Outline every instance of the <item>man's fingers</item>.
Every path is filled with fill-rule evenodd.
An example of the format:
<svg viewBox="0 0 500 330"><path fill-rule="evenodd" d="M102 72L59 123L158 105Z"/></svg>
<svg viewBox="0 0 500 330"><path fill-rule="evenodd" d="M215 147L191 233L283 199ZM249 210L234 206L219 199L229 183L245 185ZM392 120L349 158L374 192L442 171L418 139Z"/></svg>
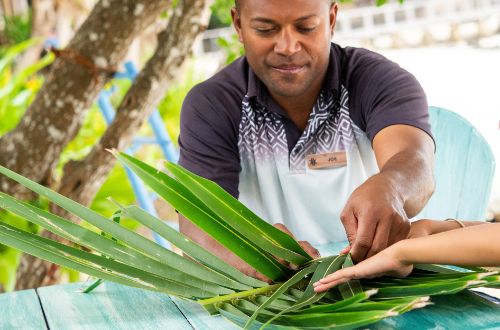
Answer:
<svg viewBox="0 0 500 330"><path fill-rule="evenodd" d="M244 274L257 279L263 281L267 283L272 283L272 280L267 277L264 275L256 271L255 269L251 268L246 271L243 271Z"/></svg>
<svg viewBox="0 0 500 330"><path fill-rule="evenodd" d="M291 265L293 264L291 264L285 260L281 258L279 258L275 256L274 258L280 263L287 267L295 270L297 268Z"/></svg>
<svg viewBox="0 0 500 330"><path fill-rule="evenodd" d="M388 246L389 237L390 233L390 223L387 221L379 221L377 225L374 238L370 249L367 254L366 258L370 257L377 254Z"/></svg>
<svg viewBox="0 0 500 330"><path fill-rule="evenodd" d="M320 254L318 250L312 246L309 242L305 241L298 241L298 242L304 250L307 253L313 258L315 259L320 257ZM280 223L276 223L278 224L274 224L275 227L288 234L293 238L295 239L295 237L294 236L286 226Z"/></svg>
<svg viewBox="0 0 500 330"><path fill-rule="evenodd" d="M293 238L295 238L291 231L283 224L279 223L274 224L275 227L284 232L288 234Z"/></svg>
<svg viewBox="0 0 500 330"><path fill-rule="evenodd" d="M358 218L358 230L353 244L351 244L351 255L354 261L358 262L364 260L368 252L371 248L374 236L377 223L374 219L362 218Z"/></svg>
<svg viewBox="0 0 500 330"><path fill-rule="evenodd" d="M357 233L358 227L358 222L351 209L346 206L346 209L343 210L340 217L342 223L346 232L347 237L351 247L354 242Z"/></svg>
<svg viewBox="0 0 500 330"><path fill-rule="evenodd" d="M393 222L391 226L391 230L389 238L388 245L391 245L399 241L407 238L409 234L411 227L409 221L405 219L406 220Z"/></svg>
<svg viewBox="0 0 500 330"><path fill-rule="evenodd" d="M305 241L299 241L300 246L304 249L304 251L308 254L314 259L319 258L320 256L320 254L318 250L312 246L309 242Z"/></svg>
<svg viewBox="0 0 500 330"><path fill-rule="evenodd" d="M239 270L239 271L248 276L258 279L267 283L272 283L272 280L259 272L255 269L246 263L242 261L238 261L237 263L233 263L233 266Z"/></svg>
<svg viewBox="0 0 500 330"><path fill-rule="evenodd" d="M348 254L350 252L351 248L351 246L348 246L346 247L339 252L339 254Z"/></svg>

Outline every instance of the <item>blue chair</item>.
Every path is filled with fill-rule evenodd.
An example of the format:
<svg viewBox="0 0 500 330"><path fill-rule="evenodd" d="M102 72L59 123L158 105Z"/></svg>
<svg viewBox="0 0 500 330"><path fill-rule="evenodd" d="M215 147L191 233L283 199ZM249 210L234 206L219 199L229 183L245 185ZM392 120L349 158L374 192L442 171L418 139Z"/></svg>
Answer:
<svg viewBox="0 0 500 330"><path fill-rule="evenodd" d="M465 119L452 111L436 107L429 107L432 130L436 143L436 158L435 173L436 189L434 194L426 206L415 218L425 218L436 219L455 218L465 220L484 220L490 195L495 167L495 160L489 145L479 132Z"/></svg>

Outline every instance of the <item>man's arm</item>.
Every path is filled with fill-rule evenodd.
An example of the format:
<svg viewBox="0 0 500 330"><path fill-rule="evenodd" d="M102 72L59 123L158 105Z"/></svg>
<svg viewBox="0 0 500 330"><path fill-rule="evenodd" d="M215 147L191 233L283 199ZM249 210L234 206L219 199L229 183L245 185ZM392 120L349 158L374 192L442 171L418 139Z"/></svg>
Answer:
<svg viewBox="0 0 500 330"><path fill-rule="evenodd" d="M351 245L351 252L354 260L359 261L376 254L388 246L407 237L410 227L409 218L415 216L424 206L432 194L434 187L433 173L434 155L434 144L432 138L423 130L407 125L392 125L381 130L375 137L373 141L373 146L380 172L370 178L353 192L342 211L341 218Z"/></svg>

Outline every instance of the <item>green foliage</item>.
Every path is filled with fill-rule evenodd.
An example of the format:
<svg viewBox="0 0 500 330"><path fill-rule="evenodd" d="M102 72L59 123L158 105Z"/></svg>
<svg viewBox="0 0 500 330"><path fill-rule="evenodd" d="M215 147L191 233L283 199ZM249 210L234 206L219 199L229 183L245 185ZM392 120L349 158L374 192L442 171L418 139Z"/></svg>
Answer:
<svg viewBox="0 0 500 330"><path fill-rule="evenodd" d="M4 287L5 291L13 291L15 284L15 280L16 270L20 260L21 252L18 250L8 247L4 245L0 244L0 284ZM0 224L2 223L0 220Z"/></svg>
<svg viewBox="0 0 500 330"><path fill-rule="evenodd" d="M376 4L377 6L381 6L387 3L389 1L387 0L376 0ZM398 0L400 4L404 3L405 0Z"/></svg>
<svg viewBox="0 0 500 330"><path fill-rule="evenodd" d="M500 272L487 272L482 270L463 272L450 270L445 274L430 273L417 268L407 279L389 278L348 282L346 287L335 287L327 293L316 294L313 289L314 282L338 270L353 265L349 255L332 256L298 263L299 269L286 271L287 276L271 286L246 276L153 216L134 206L128 207L118 206L123 213L149 228L153 228L163 237L176 245L192 258L185 258L170 251L79 204L1 166L0 173L16 181L98 228L108 235L100 235L0 192L0 207L73 242L97 252L91 253L43 238L5 223L0 225L0 242L47 260L107 280L134 287L161 292L196 301L212 313L219 313L244 329L253 329L257 326L275 329L332 328L353 329L429 305L429 295L452 294L468 288L500 285ZM228 248L250 265L255 255L241 255L239 251L249 248L275 258L282 257L289 258L303 253L299 245L287 234L280 232L253 214L234 198L223 193L220 187L185 170L174 164L166 163L170 174L159 171L144 163L123 153L115 153L119 160L128 166L157 193L177 207L189 202L189 207L200 212L184 212L187 218L221 243L232 241L246 245L226 244ZM222 234L211 231L212 222L202 220L209 216L216 222L224 223ZM255 240L247 228L256 227L264 239ZM266 248L272 245L273 253Z"/></svg>
<svg viewBox="0 0 500 330"><path fill-rule="evenodd" d="M15 127L32 101L43 82L43 78L37 72L52 63L53 59L52 53L37 62L25 68L20 72L14 73L15 59L24 51L40 41L31 39L2 50L3 55L0 60L0 136Z"/></svg>
<svg viewBox="0 0 500 330"><path fill-rule="evenodd" d="M220 23L218 27L225 26L229 26L231 23L231 19L230 10L234 5L234 0L215 0L214 4L211 6L212 16L217 18L211 19Z"/></svg>
<svg viewBox="0 0 500 330"><path fill-rule="evenodd" d="M244 49L243 44L239 42L238 37L235 33L228 39L221 37L217 39L217 43L219 47L223 50L226 56L225 64L229 64L244 54Z"/></svg>
<svg viewBox="0 0 500 330"><path fill-rule="evenodd" d="M27 13L29 14L18 16L3 16L5 27L3 33L4 37L9 45L17 44L27 40L31 37L31 13Z"/></svg>
<svg viewBox="0 0 500 330"><path fill-rule="evenodd" d="M0 244L0 284L2 284L7 291L13 290L15 283L15 275L20 258L21 252L4 245ZM8 224L16 228L32 233L39 233L39 226L33 223L27 221L23 218L11 212L2 209L0 212L0 223ZM47 209L47 201L43 202L39 200L30 203L38 208Z"/></svg>

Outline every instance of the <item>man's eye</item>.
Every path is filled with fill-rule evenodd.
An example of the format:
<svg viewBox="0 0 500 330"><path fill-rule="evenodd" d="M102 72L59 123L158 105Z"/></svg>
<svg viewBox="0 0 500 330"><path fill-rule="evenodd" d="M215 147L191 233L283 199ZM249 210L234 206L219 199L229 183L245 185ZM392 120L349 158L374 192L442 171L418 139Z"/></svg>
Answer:
<svg viewBox="0 0 500 330"><path fill-rule="evenodd" d="M272 29L256 29L256 31L260 34L268 34L274 31L274 29L270 28Z"/></svg>
<svg viewBox="0 0 500 330"><path fill-rule="evenodd" d="M301 32L306 33L311 32L315 30L315 27L300 27L297 29Z"/></svg>

